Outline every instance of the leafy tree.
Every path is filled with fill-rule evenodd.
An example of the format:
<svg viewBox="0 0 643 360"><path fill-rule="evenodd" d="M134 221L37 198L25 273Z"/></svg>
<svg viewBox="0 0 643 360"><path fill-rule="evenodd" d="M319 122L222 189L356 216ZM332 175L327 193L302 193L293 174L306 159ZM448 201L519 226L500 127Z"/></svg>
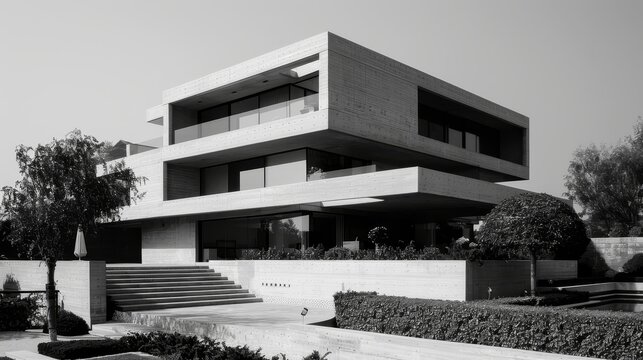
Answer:
<svg viewBox="0 0 643 360"><path fill-rule="evenodd" d="M552 196L545 194L523 193L506 199L497 205L487 216L478 233L477 240L484 252L510 258L529 258L531 262L531 294L535 296L536 282L536 261L539 257L552 256L557 252L563 250L567 252L572 249L577 249L579 253L585 248L588 240L586 236L584 224L571 206Z"/></svg>
<svg viewBox="0 0 643 360"><path fill-rule="evenodd" d="M592 145L577 150L569 166L568 173L565 178L565 185L569 191L565 194L583 209L581 216L587 216L592 229L593 235L605 235L611 232L620 236L626 236L630 228L638 225L640 212L643 208L643 119L639 117L639 121L634 128L633 135L626 138L624 142L614 147L599 147Z"/></svg>
<svg viewBox="0 0 643 360"><path fill-rule="evenodd" d="M64 251L74 241L78 225L81 225L87 238L96 237L98 222L118 220L120 209L127 203L131 196L135 200L143 196L137 192L137 185L144 179L135 177L134 173L124 165L122 161L108 165L100 155L103 151L104 144L75 130L62 139L54 139L50 144L40 145L34 148L22 145L16 148L16 158L22 178L12 187L3 187L2 216L10 221L10 231L7 236L14 246L30 258L42 259L46 264L48 272L47 292L49 333L52 341L56 340L55 286L54 273L57 260L64 258ZM97 174L98 166L105 176Z"/></svg>

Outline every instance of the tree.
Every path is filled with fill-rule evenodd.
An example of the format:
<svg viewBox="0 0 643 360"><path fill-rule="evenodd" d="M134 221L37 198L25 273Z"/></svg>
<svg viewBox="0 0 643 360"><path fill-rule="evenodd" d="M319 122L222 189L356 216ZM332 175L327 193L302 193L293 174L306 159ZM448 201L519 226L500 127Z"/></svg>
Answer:
<svg viewBox="0 0 643 360"><path fill-rule="evenodd" d="M557 251L575 249L581 252L587 244L587 240L584 224L571 206L556 198L547 194L522 193L506 199L499 203L486 217L483 224L479 230L477 240L484 253L510 258L529 258L531 262L531 294L535 296L536 284L536 260L541 257L554 255Z"/></svg>
<svg viewBox="0 0 643 360"><path fill-rule="evenodd" d="M598 147L592 144L586 148L581 148L576 151L570 164L565 179L565 185L568 189L567 196L582 207L582 216L587 216L593 235L606 235L611 232L620 236L626 236L632 227L638 226L639 216L643 206L643 119L639 117L639 121L635 127L632 136L626 137L625 141L614 147Z"/></svg>
<svg viewBox="0 0 643 360"><path fill-rule="evenodd" d="M49 334L52 341L57 339L56 322L55 283L54 274L57 260L64 258L64 250L75 238L77 228L80 224L89 239L97 234L97 227L100 222L118 220L120 210L131 198L135 200L143 195L138 193L137 186L143 179L135 177L134 173L121 162L116 162L108 166L101 155L104 145L93 137L84 135L76 129L61 140L54 139L51 143L33 148L22 145L16 148L16 158L22 179L17 182L14 187L4 187L2 201L2 217L10 221L10 231L7 236L13 245L30 258L38 258L46 263L48 275L47 292ZM103 176L98 176L97 167L102 170Z"/></svg>

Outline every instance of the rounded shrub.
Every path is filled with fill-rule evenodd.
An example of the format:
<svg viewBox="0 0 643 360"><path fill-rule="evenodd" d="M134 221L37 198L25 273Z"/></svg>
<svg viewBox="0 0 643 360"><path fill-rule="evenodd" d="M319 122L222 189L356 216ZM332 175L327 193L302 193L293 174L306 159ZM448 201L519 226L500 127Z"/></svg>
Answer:
<svg viewBox="0 0 643 360"><path fill-rule="evenodd" d="M57 331L58 335L67 336L75 336L88 334L89 328L85 320L73 313L72 312L61 309L58 314ZM48 333L48 324L46 321L43 328L43 333Z"/></svg>

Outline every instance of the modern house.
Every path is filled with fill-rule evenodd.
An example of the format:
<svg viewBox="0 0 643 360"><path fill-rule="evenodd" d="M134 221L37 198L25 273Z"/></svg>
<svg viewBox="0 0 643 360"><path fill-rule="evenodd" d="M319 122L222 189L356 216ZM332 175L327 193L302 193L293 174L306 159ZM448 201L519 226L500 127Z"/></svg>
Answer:
<svg viewBox="0 0 643 360"><path fill-rule="evenodd" d="M326 249L353 241L366 242L368 230L377 225L387 226L392 237L414 241L419 246L439 244L461 235L471 236L471 227L500 200L523 191L496 183L529 178L529 118L336 35L323 33L165 91L161 104L147 110L147 122L162 129L162 147L122 143L119 152L136 174L147 179L140 187L146 197L123 210L121 221L107 226L103 237L122 245L142 263L191 263L216 259L238 259L243 249L266 248L302 248L323 245ZM131 255L112 251L109 261L132 262Z"/></svg>

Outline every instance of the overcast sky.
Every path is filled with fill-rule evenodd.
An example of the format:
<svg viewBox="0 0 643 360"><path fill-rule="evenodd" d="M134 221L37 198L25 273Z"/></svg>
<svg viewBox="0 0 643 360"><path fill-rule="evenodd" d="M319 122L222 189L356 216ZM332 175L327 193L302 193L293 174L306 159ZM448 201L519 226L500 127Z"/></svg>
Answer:
<svg viewBox="0 0 643 360"><path fill-rule="evenodd" d="M145 123L145 110L160 103L163 90L325 31L330 31L530 117L530 181L512 182L517 187L559 196L564 192L563 179L574 149L593 143L610 145L629 134L638 117L643 115L643 1L428 1L348 1L131 1L34 1L0 0L0 186L12 184L18 177L14 149L18 144L35 145L62 136L75 128L104 140L140 141L160 136L160 127Z"/></svg>

